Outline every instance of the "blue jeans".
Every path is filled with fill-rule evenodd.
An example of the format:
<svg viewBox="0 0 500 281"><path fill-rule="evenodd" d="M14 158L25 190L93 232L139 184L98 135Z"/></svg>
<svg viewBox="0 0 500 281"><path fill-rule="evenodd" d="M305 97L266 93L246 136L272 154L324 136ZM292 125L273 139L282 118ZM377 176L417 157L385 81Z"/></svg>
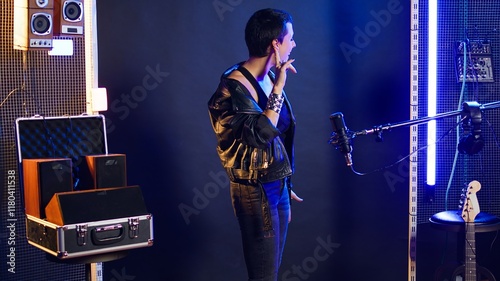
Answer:
<svg viewBox="0 0 500 281"><path fill-rule="evenodd" d="M242 237L244 257L248 273L249 281L277 281L278 275L278 270L281 263L282 255L287 233L288 226L290 202L288 190L283 179L269 183L235 182L231 182L230 189L233 207L239 223Z"/></svg>

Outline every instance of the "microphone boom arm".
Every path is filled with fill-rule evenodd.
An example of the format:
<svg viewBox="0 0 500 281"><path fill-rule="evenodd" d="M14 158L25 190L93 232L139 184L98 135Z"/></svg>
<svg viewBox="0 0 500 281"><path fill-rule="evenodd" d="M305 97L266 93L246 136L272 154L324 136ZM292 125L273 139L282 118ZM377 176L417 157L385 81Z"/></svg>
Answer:
<svg viewBox="0 0 500 281"><path fill-rule="evenodd" d="M429 121L441 119L446 117L450 117L460 115L464 113L464 109L460 110L452 111L434 115L435 116L428 116L415 119L411 120L404 121L392 124L390 123L384 125L376 126L371 129L367 129L355 132L351 132L353 138L354 137L361 135L377 134L379 135L383 132L399 127L416 125L429 122ZM500 101L496 101L488 104L479 105L479 109L482 111L491 109L500 108ZM474 102L464 102L464 108L471 103L478 103Z"/></svg>

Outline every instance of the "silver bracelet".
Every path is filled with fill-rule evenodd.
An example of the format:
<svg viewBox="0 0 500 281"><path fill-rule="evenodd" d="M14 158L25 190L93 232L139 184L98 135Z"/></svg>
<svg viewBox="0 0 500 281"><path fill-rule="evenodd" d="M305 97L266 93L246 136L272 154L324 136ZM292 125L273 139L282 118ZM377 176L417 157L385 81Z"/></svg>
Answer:
<svg viewBox="0 0 500 281"><path fill-rule="evenodd" d="M279 114L281 110L282 104L283 106L284 96L281 94L270 93L267 103L266 109L268 109L274 111Z"/></svg>

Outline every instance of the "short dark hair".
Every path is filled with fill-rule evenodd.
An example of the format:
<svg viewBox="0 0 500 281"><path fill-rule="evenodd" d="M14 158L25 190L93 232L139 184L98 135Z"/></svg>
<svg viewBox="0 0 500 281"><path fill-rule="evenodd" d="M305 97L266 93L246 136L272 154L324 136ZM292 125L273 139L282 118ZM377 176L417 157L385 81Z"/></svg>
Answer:
<svg viewBox="0 0 500 281"><path fill-rule="evenodd" d="M263 57L269 54L268 52L268 48L274 39L278 39L280 43L283 42L283 38L287 35L286 23L293 23L291 15L283 10L271 9L269 8L260 10L254 13L248 21L245 30L245 40L250 56L259 57Z"/></svg>

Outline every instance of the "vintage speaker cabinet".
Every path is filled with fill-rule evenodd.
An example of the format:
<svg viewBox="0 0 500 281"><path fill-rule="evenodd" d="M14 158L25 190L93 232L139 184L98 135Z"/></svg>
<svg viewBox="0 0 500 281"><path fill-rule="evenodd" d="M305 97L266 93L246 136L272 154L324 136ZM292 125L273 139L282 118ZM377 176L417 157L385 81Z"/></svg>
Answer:
<svg viewBox="0 0 500 281"><path fill-rule="evenodd" d="M43 220L27 214L26 222L28 243L60 259L66 259L96 255L144 247L153 246L153 216L146 211L139 185L130 187L114 188L70 192L56 193L46 208L47 219Z"/></svg>
<svg viewBox="0 0 500 281"><path fill-rule="evenodd" d="M107 188L116 187L127 186L126 159L126 154L108 154L106 155L102 154L100 155L87 155L86 158L87 166L89 170L93 183L93 188Z"/></svg>
<svg viewBox="0 0 500 281"><path fill-rule="evenodd" d="M83 36L84 32L84 0L54 0L54 35L61 36Z"/></svg>
<svg viewBox="0 0 500 281"><path fill-rule="evenodd" d="M54 24L53 0L13 0L14 4L14 49L23 50L30 50L34 49L43 50L50 50L52 47Z"/></svg>
<svg viewBox="0 0 500 281"><path fill-rule="evenodd" d="M50 158L46 158L42 159L24 159L22 164L23 170L23 178L25 210L26 213L35 217L41 218L45 218L45 208L55 193L72 191L71 164L71 159L63 158L56 159Z"/></svg>

